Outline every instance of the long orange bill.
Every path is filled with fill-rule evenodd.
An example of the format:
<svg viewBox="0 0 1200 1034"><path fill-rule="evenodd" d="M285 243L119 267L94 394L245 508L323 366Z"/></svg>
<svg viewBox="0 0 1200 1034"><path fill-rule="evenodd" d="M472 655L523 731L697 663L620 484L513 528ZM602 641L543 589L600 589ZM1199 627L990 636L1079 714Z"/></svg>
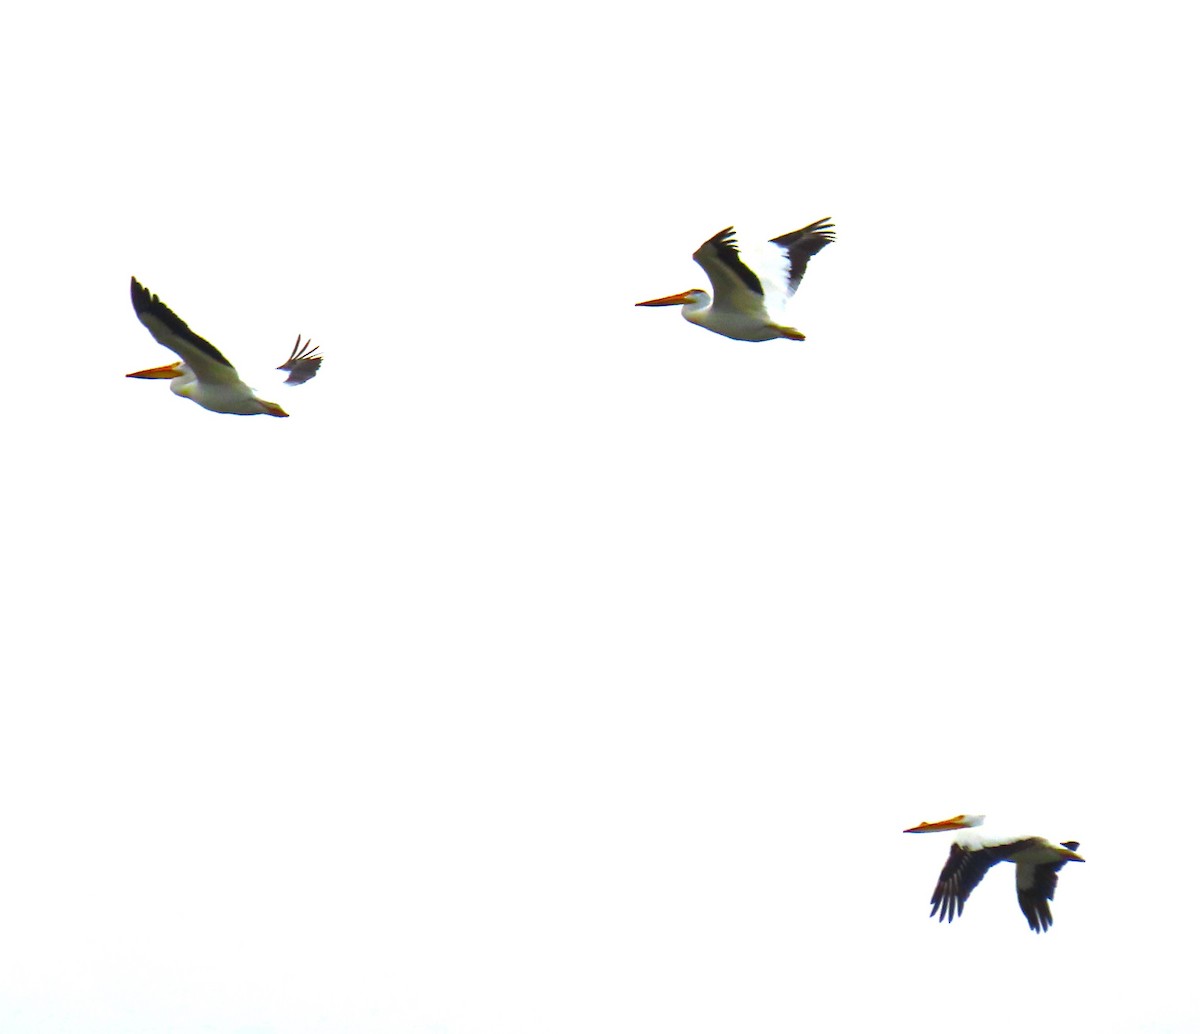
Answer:
<svg viewBox="0 0 1200 1034"><path fill-rule="evenodd" d="M664 306L685 304L688 300L688 292L677 294L651 300L635 303L638 306Z"/></svg>
<svg viewBox="0 0 1200 1034"><path fill-rule="evenodd" d="M922 822L917 826L901 831L907 833L944 831L955 830L965 828L961 820L964 816L957 816L953 818L936 822Z"/></svg>
<svg viewBox="0 0 1200 1034"><path fill-rule="evenodd" d="M130 378L149 379L171 379L180 375L180 368L181 364L175 363L169 365L130 373L125 376Z"/></svg>

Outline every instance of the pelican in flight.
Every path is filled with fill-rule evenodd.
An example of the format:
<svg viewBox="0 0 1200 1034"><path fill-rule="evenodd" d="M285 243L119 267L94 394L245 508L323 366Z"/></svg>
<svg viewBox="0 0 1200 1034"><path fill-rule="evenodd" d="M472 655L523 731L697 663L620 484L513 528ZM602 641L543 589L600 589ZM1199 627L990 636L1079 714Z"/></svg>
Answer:
<svg viewBox="0 0 1200 1034"><path fill-rule="evenodd" d="M279 417L289 416L278 404L259 399L248 385L242 382L232 364L210 343L190 330L188 325L135 278L131 278L131 297L136 316L157 341L177 354L181 359L165 366L129 373L127 377L147 379L170 379L171 391L211 411L242 415L264 414ZM299 335L290 358L277 369L288 371L287 384L301 384L315 376L323 360L309 340L301 347Z"/></svg>
<svg viewBox="0 0 1200 1034"><path fill-rule="evenodd" d="M903 832L922 833L958 830L933 894L931 916L940 912L939 921L952 922L956 915L961 916L966 900L990 868L999 862L1008 861L1016 864L1016 888L1019 905L1031 929L1038 933L1048 930L1053 922L1049 902L1053 899L1058 880L1058 873L1068 861L1086 861L1076 853L1079 846L1077 841L1054 843L1038 836L989 836L966 831L983 824L985 815L959 815L939 822L924 822Z"/></svg>
<svg viewBox="0 0 1200 1034"><path fill-rule="evenodd" d="M743 341L763 341L778 338L805 340L805 335L795 328L775 322L770 313L780 309L794 294L806 270L808 261L835 238L833 224L826 218L800 229L772 239L773 256L782 268L778 279L768 274L766 283L742 261L732 227L725 228L699 247L693 257L709 277L715 294L712 298L705 290L697 289L637 303L640 307L681 305L684 319L720 335Z"/></svg>

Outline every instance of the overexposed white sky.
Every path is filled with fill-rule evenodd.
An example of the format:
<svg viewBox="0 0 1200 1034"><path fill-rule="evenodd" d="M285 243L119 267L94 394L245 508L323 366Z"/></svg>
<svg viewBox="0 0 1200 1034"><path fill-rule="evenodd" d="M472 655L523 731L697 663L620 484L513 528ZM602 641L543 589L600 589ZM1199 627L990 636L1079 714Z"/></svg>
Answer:
<svg viewBox="0 0 1200 1034"><path fill-rule="evenodd" d="M1200 847L1190 816L1196 791L1198 382L1194 16L1184 4L763 4L169 5L28 5L7 15L0 72L6 103L1 412L6 447L0 1027L7 1034L692 1034L1032 1029L1168 1034L1200 1030L1191 945L1200 898L1187 866ZM759 241L826 216L838 226L787 313L808 342L735 343L633 302L705 284L690 252L723 225ZM952 927L926 918L947 837L902 837L903 827L963 811L985 813L1015 830L1080 841L1086 862L1063 872L1050 933L1034 937L1017 909L1010 866L992 871ZM134 318L127 289L134 273L293 416L288 421L215 415L124 373L170 360ZM294 391L272 373L300 331L326 351L322 375Z"/></svg>

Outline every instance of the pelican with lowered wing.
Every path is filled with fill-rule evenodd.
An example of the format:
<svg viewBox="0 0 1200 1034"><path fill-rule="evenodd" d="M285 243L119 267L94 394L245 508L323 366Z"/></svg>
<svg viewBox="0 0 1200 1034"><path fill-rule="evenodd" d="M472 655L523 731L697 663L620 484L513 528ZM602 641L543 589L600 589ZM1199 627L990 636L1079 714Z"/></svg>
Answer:
<svg viewBox="0 0 1200 1034"><path fill-rule="evenodd" d="M983 824L985 815L958 815L953 818L932 823L924 822L903 832L910 833L958 831L934 891L930 915L939 914L939 921L952 922L956 916L961 916L966 900L992 866L1003 861L1015 862L1018 903L1031 929L1038 933L1049 930L1053 921L1049 904L1056 890L1059 871L1070 861L1086 861L1077 853L1078 841L1053 842L1038 836L981 835L970 830Z"/></svg>

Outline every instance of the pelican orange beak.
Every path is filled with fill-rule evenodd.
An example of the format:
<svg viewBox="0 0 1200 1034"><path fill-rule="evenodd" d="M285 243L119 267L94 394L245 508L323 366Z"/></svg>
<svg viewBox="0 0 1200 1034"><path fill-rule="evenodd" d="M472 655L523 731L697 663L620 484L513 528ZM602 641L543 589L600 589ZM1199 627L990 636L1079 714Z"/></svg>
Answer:
<svg viewBox="0 0 1200 1034"><path fill-rule="evenodd" d="M947 831L968 828L963 815L959 815L949 819L931 823L923 822L917 826L904 830L905 833L917 833Z"/></svg>
<svg viewBox="0 0 1200 1034"><path fill-rule="evenodd" d="M181 375L182 363L177 362L166 366L148 369L130 373L125 376L130 378L149 379L172 379Z"/></svg>
<svg viewBox="0 0 1200 1034"><path fill-rule="evenodd" d="M278 404L259 399L257 400L262 408L264 413L276 417L288 417L289 414L281 408Z"/></svg>
<svg viewBox="0 0 1200 1034"><path fill-rule="evenodd" d="M636 306L665 306L686 304L689 300L690 292L684 292L651 300L635 303Z"/></svg>

